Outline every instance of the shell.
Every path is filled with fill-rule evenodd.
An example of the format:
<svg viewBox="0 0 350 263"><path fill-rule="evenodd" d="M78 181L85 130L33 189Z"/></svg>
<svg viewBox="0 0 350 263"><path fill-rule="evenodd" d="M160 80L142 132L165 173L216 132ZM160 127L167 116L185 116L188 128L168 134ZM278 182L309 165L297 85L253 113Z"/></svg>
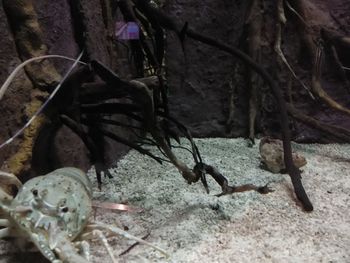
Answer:
<svg viewBox="0 0 350 263"><path fill-rule="evenodd" d="M92 190L91 185L85 173L78 169L74 168L61 168L46 175L37 177L30 180L23 185L14 199L8 195L0 201L0 209L5 217L1 225L6 227L2 233L2 237L12 236L22 243L29 241L34 244L39 251L52 263L60 263L64 262L77 263L87 263L89 259L89 251L83 248L82 242L86 237L105 229L110 233L121 235L152 247L158 250L168 256L165 251L118 228L97 222L89 225L87 235L83 233L92 211L92 206L91 202ZM11 185L22 185L15 176L0 172L0 179L8 178ZM116 262L111 249L105 237L101 234L102 240L113 262ZM0 194L5 193L0 187Z"/></svg>
<svg viewBox="0 0 350 263"><path fill-rule="evenodd" d="M92 210L91 201L92 192L90 183L84 172L78 169L69 167L56 170L44 176L35 177L24 184L11 204L12 210L19 210L20 207L27 208L32 208L27 213L15 213L13 220L28 234L35 233L39 235L43 243L48 244L49 240L47 231L51 225L58 226L59 230L66 232L71 241L83 230L87 223Z"/></svg>

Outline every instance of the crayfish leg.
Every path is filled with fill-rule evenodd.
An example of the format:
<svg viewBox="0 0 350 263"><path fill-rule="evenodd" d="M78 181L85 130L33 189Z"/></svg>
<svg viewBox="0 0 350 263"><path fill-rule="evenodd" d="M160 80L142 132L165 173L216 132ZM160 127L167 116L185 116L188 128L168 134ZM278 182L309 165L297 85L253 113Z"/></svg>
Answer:
<svg viewBox="0 0 350 263"><path fill-rule="evenodd" d="M111 234L116 235L120 235L124 237L135 241L150 247L158 251L164 255L168 258L171 256L166 252L166 251L159 247L154 245L153 244L142 239L138 237L132 235L126 231L123 230L117 227L116 227L99 222L93 222L95 223L87 226L87 227L94 230L104 230Z"/></svg>
<svg viewBox="0 0 350 263"><path fill-rule="evenodd" d="M0 202L7 201L12 201L13 197L10 195L13 189L12 187L15 186L17 191L22 187L22 184L18 178L13 174L1 171L0 172Z"/></svg>
<svg viewBox="0 0 350 263"><path fill-rule="evenodd" d="M11 236L10 235L10 230L7 226L7 228L0 229L0 239L7 237Z"/></svg>
<svg viewBox="0 0 350 263"><path fill-rule="evenodd" d="M8 227L10 224L9 220L5 219L0 219L0 227Z"/></svg>

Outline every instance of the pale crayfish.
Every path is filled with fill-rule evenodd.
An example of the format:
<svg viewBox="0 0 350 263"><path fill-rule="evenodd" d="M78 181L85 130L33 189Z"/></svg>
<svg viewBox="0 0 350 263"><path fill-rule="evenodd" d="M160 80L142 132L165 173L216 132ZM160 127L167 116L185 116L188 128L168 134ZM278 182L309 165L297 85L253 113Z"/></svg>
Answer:
<svg viewBox="0 0 350 263"><path fill-rule="evenodd" d="M55 263L64 262L72 262L76 263L85 262L89 262L90 258L88 239L97 238L101 239L103 244L106 248L113 262L116 262L111 248L102 230L106 231L110 234L118 234L135 240L140 243L148 245L166 255L165 251L116 227L97 222L89 224L89 221L92 210L91 195L92 197L92 189L89 181L85 173L78 169L74 168L61 168L43 176L36 177L26 182L24 185L12 174L0 172L0 182L3 189L0 189L0 208L3 219L0 219L0 226L3 227L0 231L0 238L8 237L12 237L31 242L46 258ZM14 199L5 189L14 186L18 189L18 193Z"/></svg>

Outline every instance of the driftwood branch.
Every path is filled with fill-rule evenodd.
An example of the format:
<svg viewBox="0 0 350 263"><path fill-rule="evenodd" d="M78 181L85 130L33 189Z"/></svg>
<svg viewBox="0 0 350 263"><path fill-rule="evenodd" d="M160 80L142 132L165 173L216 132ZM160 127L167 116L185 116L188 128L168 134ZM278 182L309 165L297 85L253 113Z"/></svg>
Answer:
<svg viewBox="0 0 350 263"><path fill-rule="evenodd" d="M261 53L260 49L261 39L261 31L262 19L263 19L260 8L261 2L260 0L253 0L250 7L249 14L246 20L247 38L248 53L251 58L259 64L261 60ZM255 127L257 115L258 107L258 90L261 84L259 76L249 67L248 72L248 76L250 92L249 103L249 137L250 141L254 144L255 132Z"/></svg>
<svg viewBox="0 0 350 263"><path fill-rule="evenodd" d="M305 5L304 0L294 0L290 1L294 8L299 15L303 19L299 21L300 31L301 37L307 50L310 57L310 61L312 62L312 86L311 84L313 94L316 96L330 107L336 110L344 113L350 116L350 110L343 106L337 102L332 98L327 93L323 88L321 80L322 70L322 63L323 47L321 43L317 46L315 44L310 33L310 29L307 24L307 18L306 9ZM346 43L349 41L345 38L345 40L340 40Z"/></svg>
<svg viewBox="0 0 350 263"><path fill-rule="evenodd" d="M198 181L197 177L187 165L178 159L172 151L169 143L157 117L157 113L154 102L152 90L143 82L136 80L134 80L127 82L121 79L114 73L99 62L93 61L92 66L99 76L111 87L116 87L116 89L126 89L129 94L137 104L105 103L97 105L89 105L83 106L83 111L92 113L97 111L107 113L117 113L122 111L128 114L136 112L142 114L142 118L145 130L150 133L157 144L167 157L178 169L186 180L190 183ZM114 138L114 136L103 131L104 135ZM163 117L168 117L165 112Z"/></svg>
<svg viewBox="0 0 350 263"><path fill-rule="evenodd" d="M290 114L296 119L306 125L318 130L324 133L341 141L341 142L350 143L350 131L344 128L339 127L337 126L326 124L304 114L298 110L290 104L287 104L287 109Z"/></svg>
<svg viewBox="0 0 350 263"><path fill-rule="evenodd" d="M266 70L247 55L245 53L234 47L226 44L217 40L199 33L193 30L189 26L183 27L179 25L172 19L157 9L150 5L149 1L143 0L133 0L136 6L147 18L156 20L163 28L173 31L179 35L179 37L184 36L217 48L238 58L260 75L265 82L269 85L277 101L280 112L280 116L282 135L284 150L284 158L287 170L290 176L294 189L296 195L303 205L304 209L307 211L312 211L313 207L306 193L301 181L301 175L299 169L297 169L293 162L292 156L291 139L288 117L285 102L281 91L274 80ZM182 30L184 28L187 30Z"/></svg>

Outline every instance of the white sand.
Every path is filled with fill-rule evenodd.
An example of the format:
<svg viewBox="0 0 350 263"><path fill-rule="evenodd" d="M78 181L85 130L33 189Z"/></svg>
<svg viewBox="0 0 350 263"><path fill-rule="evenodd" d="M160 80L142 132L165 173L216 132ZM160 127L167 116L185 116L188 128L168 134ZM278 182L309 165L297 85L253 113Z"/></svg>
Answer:
<svg viewBox="0 0 350 263"><path fill-rule="evenodd" d="M246 192L218 198L212 195L219 193L220 189L208 175L211 191L210 196L206 194L201 184L188 185L174 167L169 164L160 165L154 161L133 151L118 162L118 168L112 169L114 179L105 179L101 193L95 186L94 199L102 201L124 203L144 209L144 212L122 212L98 209L95 215L95 220L128 228L130 233L140 237L151 232L147 240L161 247L171 254L173 262L350 262L350 145L294 145L296 150L305 156L308 163L303 169L303 183L315 208L313 213L305 213L296 203L288 175L272 174L259 168L260 161L257 145L252 148L247 148L247 142L242 139L204 139L196 141L206 163L216 166L228 179L231 185L250 183L261 185L268 183L275 191L267 195L261 195L255 192ZM140 244L120 258L119 254L135 242L122 238L117 238L110 241L119 262L169 262L159 252ZM97 241L91 244L94 262L109 262L106 252ZM191 156L182 150L175 151L184 161ZM89 178L96 182L92 171Z"/></svg>
<svg viewBox="0 0 350 263"><path fill-rule="evenodd" d="M95 192L96 199L123 202L145 209L144 213L118 213L101 215L100 220L127 226L130 232L142 237L148 230L152 234L147 240L152 242L167 250L172 256L173 262L350 262L350 145L295 145L295 148L307 158L308 164L303 169L303 183L316 210L306 214L296 203L288 175L272 174L259 168L260 161L257 144L254 148L247 148L247 142L242 139L204 139L197 141L205 162L216 166L229 180L231 184L253 183L257 185L264 185L268 182L275 191L267 195L261 195L255 192L247 192L218 198L212 195L220 192L219 186L208 177L212 191L210 195L206 194L201 184L188 185L174 167L168 164L161 165L135 152L131 152L118 163L118 168L113 170L115 176L114 180L106 180L102 193ZM143 262L142 257L154 262L167 262L160 254L144 246L138 246L120 260L126 262ZM119 251L125 249L131 242L123 240L114 244ZM178 149L177 153L184 161L190 155Z"/></svg>

